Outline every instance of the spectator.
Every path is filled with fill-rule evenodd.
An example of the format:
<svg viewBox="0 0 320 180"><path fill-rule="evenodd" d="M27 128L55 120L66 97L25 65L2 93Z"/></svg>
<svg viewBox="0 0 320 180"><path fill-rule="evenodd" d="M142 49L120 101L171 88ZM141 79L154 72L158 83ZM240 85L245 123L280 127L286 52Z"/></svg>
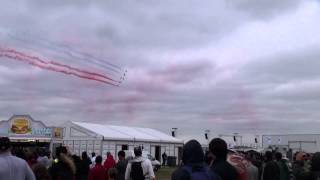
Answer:
<svg viewBox="0 0 320 180"><path fill-rule="evenodd" d="M113 157L110 152L107 152L107 158L104 163L104 168L106 169L107 173L109 169L115 167L116 162L115 161Z"/></svg>
<svg viewBox="0 0 320 180"><path fill-rule="evenodd" d="M289 180L290 176L289 168L285 160L283 159L282 158L282 154L280 152L276 152L275 156L276 158L276 160L280 170L280 180Z"/></svg>
<svg viewBox="0 0 320 180"><path fill-rule="evenodd" d="M198 141L194 140L191 140L184 145L182 156L183 166L173 172L171 179L174 180L214 180L218 179L217 175L211 171L209 167L207 165L204 160L204 153L201 146Z"/></svg>
<svg viewBox="0 0 320 180"><path fill-rule="evenodd" d="M81 165L81 161L80 157L74 154L73 156L72 154L72 158L75 165L76 171L76 175L75 173L76 180L80 180L81 178L81 174L80 174L82 166L81 168L82 163Z"/></svg>
<svg viewBox="0 0 320 180"><path fill-rule="evenodd" d="M134 150L135 158L128 163L126 170L125 176L125 180L141 180L139 179L148 180L155 180L155 176L151 162L149 159L145 158L142 157L142 152L141 147L135 147Z"/></svg>
<svg viewBox="0 0 320 180"><path fill-rule="evenodd" d="M39 163L46 167L46 168L50 168L49 167L51 163L48 157L47 157L44 149L40 149L39 152L38 156L39 155L37 159L37 163Z"/></svg>
<svg viewBox="0 0 320 180"><path fill-rule="evenodd" d="M310 175L311 165L311 156L308 152L305 156L304 161L304 167L303 167L305 171L309 173Z"/></svg>
<svg viewBox="0 0 320 180"><path fill-rule="evenodd" d="M246 157L248 163L247 168L247 180L259 180L259 172L258 168L254 165L253 166L252 160L253 162L252 157L249 153Z"/></svg>
<svg viewBox="0 0 320 180"><path fill-rule="evenodd" d="M287 151L286 155L289 160L289 161L293 161L293 152L291 148Z"/></svg>
<svg viewBox="0 0 320 180"><path fill-rule="evenodd" d="M315 153L312 157L311 162L311 178L312 180L316 180L320 179L320 152Z"/></svg>
<svg viewBox="0 0 320 180"><path fill-rule="evenodd" d="M95 167L93 167L90 171L88 180L103 180L107 179L107 173L105 169L102 165L102 157L100 156L96 156L95 161Z"/></svg>
<svg viewBox="0 0 320 180"><path fill-rule="evenodd" d="M260 178L262 175L262 159L261 154L255 153L256 152L253 152L249 153L250 160L253 165L258 168L258 177Z"/></svg>
<svg viewBox="0 0 320 180"><path fill-rule="evenodd" d="M236 180L238 175L237 171L236 170L231 164L227 162L227 155L228 151L226 142L223 140L219 138L216 138L212 140L209 145L209 148L211 152L215 157L215 158L212 164L211 169L216 173L224 180Z"/></svg>
<svg viewBox="0 0 320 180"><path fill-rule="evenodd" d="M231 164L236 170L237 172L237 180L247 180L247 170L248 162L243 156L241 153L237 153L230 151L227 156L227 162Z"/></svg>
<svg viewBox="0 0 320 180"><path fill-rule="evenodd" d="M10 152L10 142L9 138L5 137L0 137L0 175L1 179L3 178L7 180L35 180L35 177L27 162L20 158L13 156Z"/></svg>
<svg viewBox="0 0 320 180"><path fill-rule="evenodd" d="M49 175L47 167L45 165L41 163L36 163L38 164L33 165L32 169L36 178L36 180L51 180L50 176Z"/></svg>
<svg viewBox="0 0 320 180"><path fill-rule="evenodd" d="M117 177L118 173L116 168L110 168L108 172L108 176L109 180L117 180Z"/></svg>
<svg viewBox="0 0 320 180"><path fill-rule="evenodd" d="M81 161L81 165L79 171L80 176L80 180L87 180L88 178L89 173L90 169L91 160L89 158L87 154L88 153L84 151L83 153L82 151Z"/></svg>
<svg viewBox="0 0 320 180"><path fill-rule="evenodd" d="M96 167L95 166L95 162L96 156L95 152L92 152L91 155L91 163L90 168Z"/></svg>
<svg viewBox="0 0 320 180"><path fill-rule="evenodd" d="M62 146L56 148L56 154L57 160L56 158L51 168L49 168L49 173L51 176L52 180L71 180L75 178L76 169L73 161L68 155L66 147Z"/></svg>
<svg viewBox="0 0 320 180"><path fill-rule="evenodd" d="M165 151L162 155L162 162L163 160L162 165L165 166L166 164L167 158L168 158L166 153Z"/></svg>
<svg viewBox="0 0 320 180"><path fill-rule="evenodd" d="M119 159L117 165L116 163L116 168L118 172L117 180L125 180L125 175L126 169L128 162L125 158L125 152L123 151L119 151L118 153L118 157Z"/></svg>
<svg viewBox="0 0 320 180"><path fill-rule="evenodd" d="M268 151L267 151L265 155L265 162L263 170L262 175L263 180L280 180L280 169L277 163L273 161L273 156L272 152Z"/></svg>
<svg viewBox="0 0 320 180"><path fill-rule="evenodd" d="M304 157L304 153L300 152L295 155L295 160L293 164L293 175L294 175L296 180L306 180L311 177L310 176L309 172L305 171L304 164L305 163L304 160L303 155Z"/></svg>
<svg viewBox="0 0 320 180"><path fill-rule="evenodd" d="M31 168L34 164L38 163L37 162L37 158L35 153L28 151L27 154L26 158L27 156L27 162Z"/></svg>
<svg viewBox="0 0 320 180"><path fill-rule="evenodd" d="M210 151L206 151L205 156L205 161L208 166L211 167L215 157L214 156Z"/></svg>

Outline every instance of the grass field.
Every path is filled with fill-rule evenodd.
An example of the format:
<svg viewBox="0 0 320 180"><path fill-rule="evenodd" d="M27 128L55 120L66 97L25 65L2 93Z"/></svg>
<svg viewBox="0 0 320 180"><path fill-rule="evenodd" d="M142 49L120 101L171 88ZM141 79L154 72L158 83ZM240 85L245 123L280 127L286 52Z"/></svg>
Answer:
<svg viewBox="0 0 320 180"><path fill-rule="evenodd" d="M172 172L177 168L171 167L161 167L156 173L157 180L171 180L171 176Z"/></svg>

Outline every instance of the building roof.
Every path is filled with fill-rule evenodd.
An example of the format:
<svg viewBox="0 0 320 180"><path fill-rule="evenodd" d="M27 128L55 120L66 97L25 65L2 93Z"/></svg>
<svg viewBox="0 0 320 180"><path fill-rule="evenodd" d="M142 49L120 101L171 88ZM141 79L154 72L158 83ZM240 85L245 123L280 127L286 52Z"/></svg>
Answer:
<svg viewBox="0 0 320 180"><path fill-rule="evenodd" d="M159 142L179 143L183 143L183 140L178 139L168 135L160 131L149 128L132 127L124 126L106 125L90 123L80 122L76 122L72 121L72 123L76 125L95 133L104 137L104 139L120 140L137 141Z"/></svg>

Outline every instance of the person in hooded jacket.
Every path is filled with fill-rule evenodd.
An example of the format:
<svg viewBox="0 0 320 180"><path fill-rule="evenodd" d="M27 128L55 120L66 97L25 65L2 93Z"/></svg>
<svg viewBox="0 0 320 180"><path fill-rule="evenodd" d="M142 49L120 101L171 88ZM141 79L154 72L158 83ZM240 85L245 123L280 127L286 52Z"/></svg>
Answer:
<svg viewBox="0 0 320 180"><path fill-rule="evenodd" d="M182 166L172 173L171 180L201 180L216 180L220 179L215 173L210 170L205 161L204 153L201 146L199 142L195 140L189 140L191 141L187 142L183 148L183 152L182 157L183 166Z"/></svg>
<svg viewBox="0 0 320 180"><path fill-rule="evenodd" d="M107 152L107 158L104 163L104 168L106 169L107 173L111 167L112 168L115 167L116 163L113 157L110 152Z"/></svg>
<svg viewBox="0 0 320 180"><path fill-rule="evenodd" d="M237 180L238 176L237 170L228 162L227 161L227 157L228 151L226 142L222 139L220 138L216 138L210 141L209 148L211 152L214 156L215 157L211 167L211 170L216 173L224 180Z"/></svg>
<svg viewBox="0 0 320 180"><path fill-rule="evenodd" d="M57 159L55 159L53 164L49 170L50 175L52 178L52 180L74 180L75 178L76 169L73 161L69 156L66 147L62 146L56 148L56 155Z"/></svg>

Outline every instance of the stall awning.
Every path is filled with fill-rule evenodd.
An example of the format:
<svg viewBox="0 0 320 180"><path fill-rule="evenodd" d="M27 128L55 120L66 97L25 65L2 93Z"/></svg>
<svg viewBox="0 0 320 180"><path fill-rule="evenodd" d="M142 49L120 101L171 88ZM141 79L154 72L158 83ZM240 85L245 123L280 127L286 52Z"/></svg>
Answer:
<svg viewBox="0 0 320 180"><path fill-rule="evenodd" d="M53 139L45 137L9 137L10 141L15 142L37 142L35 141L42 142L49 142Z"/></svg>

